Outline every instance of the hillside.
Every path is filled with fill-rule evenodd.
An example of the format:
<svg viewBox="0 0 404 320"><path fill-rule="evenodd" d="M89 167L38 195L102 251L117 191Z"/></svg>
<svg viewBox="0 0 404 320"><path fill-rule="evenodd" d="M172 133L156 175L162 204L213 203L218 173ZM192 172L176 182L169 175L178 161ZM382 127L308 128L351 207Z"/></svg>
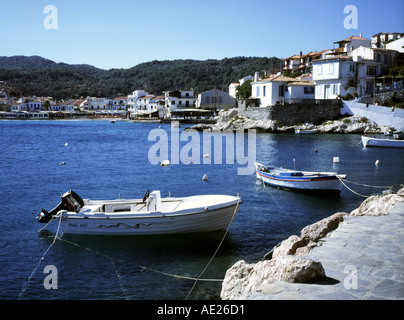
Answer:
<svg viewBox="0 0 404 320"><path fill-rule="evenodd" d="M268 70L272 71L278 69L280 62L279 58L243 57L227 58L220 60L176 60L154 61L143 63L128 69L117 69L105 70L86 65L72 65L56 62L36 56L29 57L21 56L0 57L0 81L6 81L8 86L13 88L8 94L18 96L52 96L57 99L78 98L87 96L114 97L127 94L137 89L143 89L156 95L162 94L164 91L178 89L194 89L196 93L215 88L227 90L230 83L248 75L252 75L257 71Z"/></svg>

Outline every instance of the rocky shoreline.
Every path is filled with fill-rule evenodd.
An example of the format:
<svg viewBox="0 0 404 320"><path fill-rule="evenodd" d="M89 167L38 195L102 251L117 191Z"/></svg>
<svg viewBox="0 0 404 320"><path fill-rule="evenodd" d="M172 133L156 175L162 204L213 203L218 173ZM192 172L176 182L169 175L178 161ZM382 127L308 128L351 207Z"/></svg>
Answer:
<svg viewBox="0 0 404 320"><path fill-rule="evenodd" d="M404 202L404 187L395 194L391 193L381 196L373 196L368 198L356 209L349 213L339 212L318 222L308 226L302 229L300 236L293 235L276 246L268 253L264 256L263 260L256 263L247 263L243 260L236 262L232 267L227 270L222 286L221 295L221 299L225 300L244 299L266 299L265 294L265 289L277 282L298 283L320 283L327 280L327 276L321 262L306 257L313 248L321 246L323 239L329 237L347 218L361 216L377 216L388 215L389 210L393 208L396 203Z"/></svg>
<svg viewBox="0 0 404 320"><path fill-rule="evenodd" d="M279 133L294 132L295 129L308 130L316 130L320 133L342 133L346 134L351 133L361 134L365 133L374 134L383 133L387 131L394 131L394 128L386 126L380 126L364 117L356 116L350 116L335 120L326 121L321 124L317 124L307 123L290 126L285 125L277 120L257 120L237 115L237 109L232 109L232 110L220 112L218 119L216 124L198 124L189 128L199 131L205 130L215 132L232 131L254 129L258 132Z"/></svg>

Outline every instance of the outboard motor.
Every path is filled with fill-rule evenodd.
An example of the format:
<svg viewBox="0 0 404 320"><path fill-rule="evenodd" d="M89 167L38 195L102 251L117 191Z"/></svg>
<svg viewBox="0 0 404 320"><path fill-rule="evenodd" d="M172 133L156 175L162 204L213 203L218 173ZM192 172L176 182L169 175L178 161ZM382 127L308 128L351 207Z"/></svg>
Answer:
<svg viewBox="0 0 404 320"><path fill-rule="evenodd" d="M42 209L40 214L37 216L38 222L43 223L48 223L52 218L55 215L61 210L72 211L78 212L84 205L84 202L81 197L77 195L74 191L70 190L62 195L61 197L61 201L58 206L57 206L49 212L43 209Z"/></svg>

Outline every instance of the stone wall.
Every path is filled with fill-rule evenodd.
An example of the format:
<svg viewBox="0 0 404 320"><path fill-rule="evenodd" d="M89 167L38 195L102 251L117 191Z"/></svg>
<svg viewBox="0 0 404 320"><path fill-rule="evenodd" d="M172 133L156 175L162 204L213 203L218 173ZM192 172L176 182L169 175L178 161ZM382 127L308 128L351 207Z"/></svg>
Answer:
<svg viewBox="0 0 404 320"><path fill-rule="evenodd" d="M396 91L391 91L383 93L377 93L373 96L374 95L368 95L360 97L360 102L363 103L368 104L372 104L377 100L379 105L383 105L384 106L390 104L391 102L394 98L402 100L404 99L404 90L400 90Z"/></svg>
<svg viewBox="0 0 404 320"><path fill-rule="evenodd" d="M327 100L323 102L318 101L312 104L293 104L277 105L269 107L246 107L248 108L239 107L238 114L240 116L246 117L257 120L276 120L288 126L309 122L309 123L318 124L328 120L333 120L340 117L340 109L341 105L340 100Z"/></svg>

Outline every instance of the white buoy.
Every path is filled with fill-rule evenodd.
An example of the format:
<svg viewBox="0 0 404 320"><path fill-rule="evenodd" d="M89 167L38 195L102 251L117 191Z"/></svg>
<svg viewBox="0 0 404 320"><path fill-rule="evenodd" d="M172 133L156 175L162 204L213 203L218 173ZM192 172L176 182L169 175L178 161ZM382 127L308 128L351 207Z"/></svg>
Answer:
<svg viewBox="0 0 404 320"><path fill-rule="evenodd" d="M203 181L207 181L208 179L208 178L207 174L204 174L204 176L202 178Z"/></svg>
<svg viewBox="0 0 404 320"><path fill-rule="evenodd" d="M336 164L340 162L339 157L333 157L333 163Z"/></svg>
<svg viewBox="0 0 404 320"><path fill-rule="evenodd" d="M163 162L162 160L161 166L169 166L170 165L170 161L168 160L164 160Z"/></svg>
<svg viewBox="0 0 404 320"><path fill-rule="evenodd" d="M67 141L64 145L64 146L68 146L68 145Z"/></svg>
<svg viewBox="0 0 404 320"><path fill-rule="evenodd" d="M375 165L378 166L380 162L379 160L376 160Z"/></svg>

